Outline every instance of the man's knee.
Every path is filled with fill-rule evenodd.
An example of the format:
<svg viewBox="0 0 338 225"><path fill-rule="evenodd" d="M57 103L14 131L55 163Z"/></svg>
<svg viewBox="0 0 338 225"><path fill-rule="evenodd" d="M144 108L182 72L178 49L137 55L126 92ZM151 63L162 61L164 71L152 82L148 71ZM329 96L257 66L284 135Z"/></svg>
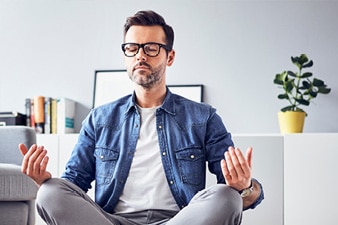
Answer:
<svg viewBox="0 0 338 225"><path fill-rule="evenodd" d="M54 197L56 200L59 199L60 188L60 184L62 181L61 179L57 178L53 178L51 179L50 179L41 185L38 192L36 200L37 205L46 205L46 203L54 202Z"/></svg>
<svg viewBox="0 0 338 225"><path fill-rule="evenodd" d="M172 225L181 224L189 224L187 223L196 224L240 224L241 219L242 215L242 199L240 195L237 191L230 187L226 185L222 184L217 184L201 191L196 194L190 202L188 206L184 208L174 217L170 220L168 224ZM196 212L204 212L201 214L196 215Z"/></svg>
<svg viewBox="0 0 338 225"><path fill-rule="evenodd" d="M229 209L233 209L233 210L238 212L242 212L243 208L243 202L241 197L238 191L234 189L229 186L221 184L219 184L212 187L215 189L215 198L217 201L217 205L221 206L224 208Z"/></svg>
<svg viewBox="0 0 338 225"><path fill-rule="evenodd" d="M53 204L57 204L58 201L64 201L62 200L66 195L64 194L68 191L65 187L64 189L66 181L64 180L59 178L52 178L41 185L37 194L37 198L36 201L37 205L41 205L44 206L49 204L53 201Z"/></svg>
<svg viewBox="0 0 338 225"><path fill-rule="evenodd" d="M195 196L194 202L195 200L198 201L205 199L212 205L217 206L217 208L221 210L225 210L229 212L229 210L233 211L235 213L241 213L243 205L242 207L243 202L239 192L229 186L222 184L217 184L203 190Z"/></svg>
<svg viewBox="0 0 338 225"><path fill-rule="evenodd" d="M220 224L240 224L241 222L242 215L243 209L243 201L238 191L226 185L222 184L218 184L211 187L211 191L213 192L213 203L214 207L213 209L217 215L214 216L220 216L220 220L224 221L225 222Z"/></svg>

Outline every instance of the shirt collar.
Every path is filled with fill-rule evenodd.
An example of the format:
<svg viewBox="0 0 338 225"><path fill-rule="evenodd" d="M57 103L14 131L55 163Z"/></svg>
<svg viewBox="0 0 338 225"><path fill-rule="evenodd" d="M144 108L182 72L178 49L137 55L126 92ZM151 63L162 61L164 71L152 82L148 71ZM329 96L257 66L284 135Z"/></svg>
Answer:
<svg viewBox="0 0 338 225"><path fill-rule="evenodd" d="M166 87L167 91L166 92L166 96L164 100L162 105L160 106L160 110L161 109L167 112L167 113L175 115L175 103L174 105L175 99L175 95L172 94L168 87ZM137 111L136 97L135 90L128 100L125 113L126 114L132 110L136 110Z"/></svg>

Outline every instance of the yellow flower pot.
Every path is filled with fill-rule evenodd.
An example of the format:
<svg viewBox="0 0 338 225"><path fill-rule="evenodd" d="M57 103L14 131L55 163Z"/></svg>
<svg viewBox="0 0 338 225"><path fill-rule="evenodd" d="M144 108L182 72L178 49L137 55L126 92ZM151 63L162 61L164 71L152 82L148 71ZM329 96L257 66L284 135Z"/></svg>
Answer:
<svg viewBox="0 0 338 225"><path fill-rule="evenodd" d="M280 129L280 131L282 134L289 133L302 133L303 131L304 122L306 114L305 112L285 111L287 112L278 112L278 117Z"/></svg>

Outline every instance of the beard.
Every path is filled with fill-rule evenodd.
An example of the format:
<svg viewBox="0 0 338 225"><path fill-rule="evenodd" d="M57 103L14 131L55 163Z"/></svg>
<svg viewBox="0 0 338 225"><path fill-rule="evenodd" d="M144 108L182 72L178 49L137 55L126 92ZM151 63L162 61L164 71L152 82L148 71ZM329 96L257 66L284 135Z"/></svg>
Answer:
<svg viewBox="0 0 338 225"><path fill-rule="evenodd" d="M127 71L128 73L129 78L136 84L141 86L146 89L150 89L160 83L164 75L166 64L162 64L155 68L152 67L148 64L144 62L140 62ZM139 66L143 66L147 67L147 71L143 70L137 71L135 71L135 68ZM148 69L149 70L151 71L149 73Z"/></svg>

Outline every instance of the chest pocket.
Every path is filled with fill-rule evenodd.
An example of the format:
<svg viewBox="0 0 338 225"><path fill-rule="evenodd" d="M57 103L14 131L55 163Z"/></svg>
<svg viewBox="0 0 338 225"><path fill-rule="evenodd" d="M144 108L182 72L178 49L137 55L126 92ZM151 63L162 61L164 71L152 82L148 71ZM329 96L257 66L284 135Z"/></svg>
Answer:
<svg viewBox="0 0 338 225"><path fill-rule="evenodd" d="M112 179L119 156L119 152L115 150L111 149L99 147L95 149L94 155L96 159L96 182L101 183L110 183Z"/></svg>
<svg viewBox="0 0 338 225"><path fill-rule="evenodd" d="M197 147L193 147L191 148L187 148L181 149L176 152L176 157L178 161L180 171L180 175L183 182L189 184L196 185L200 185L204 183L205 171L206 168L205 163L205 157L204 153L202 149Z"/></svg>

